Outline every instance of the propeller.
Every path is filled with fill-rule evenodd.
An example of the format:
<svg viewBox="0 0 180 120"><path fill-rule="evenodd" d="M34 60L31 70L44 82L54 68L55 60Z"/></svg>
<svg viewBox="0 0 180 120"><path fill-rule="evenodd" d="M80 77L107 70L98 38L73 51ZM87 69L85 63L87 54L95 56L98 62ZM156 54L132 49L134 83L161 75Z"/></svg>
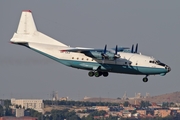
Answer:
<svg viewBox="0 0 180 120"><path fill-rule="evenodd" d="M133 44L131 49L131 53L138 53L138 44L137 42L135 49L134 51L134 44Z"/></svg>
<svg viewBox="0 0 180 120"><path fill-rule="evenodd" d="M137 42L136 47L134 53L137 53L138 51L138 44Z"/></svg>
<svg viewBox="0 0 180 120"><path fill-rule="evenodd" d="M104 60L107 56L106 53L107 49L107 45L105 45L104 50L101 54L103 62L104 64Z"/></svg>
<svg viewBox="0 0 180 120"><path fill-rule="evenodd" d="M133 44L131 49L131 53L134 53L134 44Z"/></svg>
<svg viewBox="0 0 180 120"><path fill-rule="evenodd" d="M116 45L114 57L115 59L120 57L118 53L117 55L118 51L118 46Z"/></svg>
<svg viewBox="0 0 180 120"><path fill-rule="evenodd" d="M116 53L118 53L118 46L116 45L114 56L115 64L117 62L116 59L120 57L120 55Z"/></svg>
<svg viewBox="0 0 180 120"><path fill-rule="evenodd" d="M101 53L102 57L106 57L107 56L106 53L107 49L107 45L105 45L104 51Z"/></svg>
<svg viewBox="0 0 180 120"><path fill-rule="evenodd" d="M118 50L118 46L116 45L115 51L115 55L117 55Z"/></svg>

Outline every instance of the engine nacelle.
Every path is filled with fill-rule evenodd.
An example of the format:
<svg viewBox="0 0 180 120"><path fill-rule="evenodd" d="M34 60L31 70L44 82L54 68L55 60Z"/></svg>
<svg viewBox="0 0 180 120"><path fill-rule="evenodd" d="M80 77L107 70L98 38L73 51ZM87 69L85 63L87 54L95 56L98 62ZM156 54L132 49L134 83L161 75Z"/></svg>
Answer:
<svg viewBox="0 0 180 120"><path fill-rule="evenodd" d="M94 51L90 51L85 53L84 54L92 58L99 59L97 60L102 60L103 58L102 53L100 52ZM106 52L106 57L105 55L104 59L112 60L115 60L116 58L114 54L115 53Z"/></svg>

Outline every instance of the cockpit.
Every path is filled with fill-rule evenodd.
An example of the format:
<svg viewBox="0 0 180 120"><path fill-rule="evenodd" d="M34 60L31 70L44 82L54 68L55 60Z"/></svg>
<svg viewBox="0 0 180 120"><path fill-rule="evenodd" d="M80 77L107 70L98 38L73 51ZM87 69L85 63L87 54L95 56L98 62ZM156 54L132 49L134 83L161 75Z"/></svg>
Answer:
<svg viewBox="0 0 180 120"><path fill-rule="evenodd" d="M150 60L149 63L153 63L157 65L166 66L166 65L158 60Z"/></svg>
<svg viewBox="0 0 180 120"><path fill-rule="evenodd" d="M149 63L151 63L165 67L165 70L166 68L169 72L171 69L171 68L165 64L161 62L158 60L150 60Z"/></svg>
<svg viewBox="0 0 180 120"><path fill-rule="evenodd" d="M163 63L158 60L150 60L149 63L153 63L161 66L165 66L167 65Z"/></svg>

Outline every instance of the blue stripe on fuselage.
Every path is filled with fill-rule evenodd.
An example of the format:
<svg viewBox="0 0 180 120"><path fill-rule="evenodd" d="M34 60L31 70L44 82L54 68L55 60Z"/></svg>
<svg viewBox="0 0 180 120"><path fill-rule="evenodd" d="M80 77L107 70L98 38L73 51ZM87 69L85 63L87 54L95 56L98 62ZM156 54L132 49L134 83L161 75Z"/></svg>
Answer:
<svg viewBox="0 0 180 120"><path fill-rule="evenodd" d="M103 64L95 62L80 61L74 60L59 59L55 57L40 51L33 48L29 48L37 52L54 60L67 66L79 69L89 70L93 70L93 67L97 67L101 66L101 71L105 71L117 73L131 74L142 75L153 75L157 74L166 73L167 71L166 69L160 68L143 67L139 66L120 65L112 64Z"/></svg>

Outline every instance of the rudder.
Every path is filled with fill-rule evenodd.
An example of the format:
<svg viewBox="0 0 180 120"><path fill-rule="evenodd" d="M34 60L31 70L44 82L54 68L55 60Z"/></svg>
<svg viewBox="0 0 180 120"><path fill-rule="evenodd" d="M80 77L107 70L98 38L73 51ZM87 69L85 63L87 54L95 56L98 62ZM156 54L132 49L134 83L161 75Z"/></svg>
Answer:
<svg viewBox="0 0 180 120"><path fill-rule="evenodd" d="M21 17L19 23L19 25L17 31L18 34L32 34L37 31L35 23L33 18L32 13L30 10L25 10L23 11L22 12Z"/></svg>

